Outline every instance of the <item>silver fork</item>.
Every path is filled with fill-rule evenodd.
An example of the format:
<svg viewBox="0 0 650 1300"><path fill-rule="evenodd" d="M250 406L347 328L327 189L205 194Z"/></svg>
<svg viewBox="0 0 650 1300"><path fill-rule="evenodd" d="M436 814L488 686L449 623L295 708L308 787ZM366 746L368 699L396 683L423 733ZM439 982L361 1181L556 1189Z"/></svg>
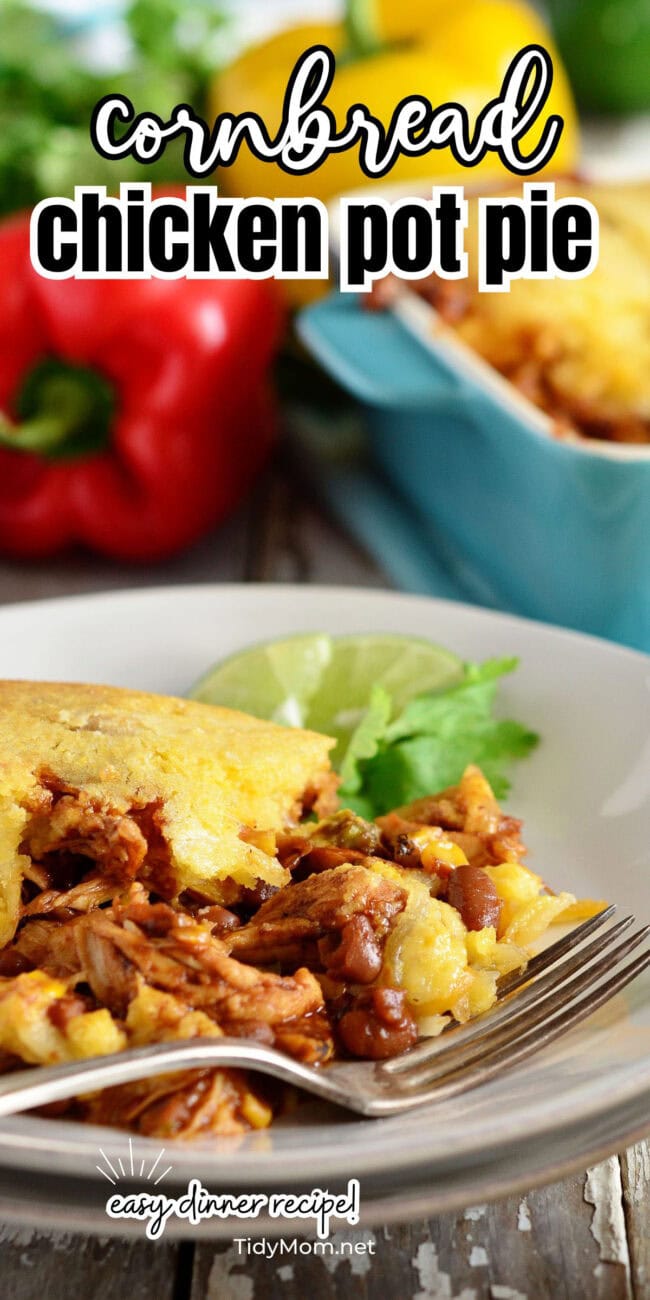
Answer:
<svg viewBox="0 0 650 1300"><path fill-rule="evenodd" d="M526 969L501 980L497 1007L463 1026L454 1025L437 1038L424 1040L402 1055L380 1063L347 1062L321 1068L304 1065L274 1049L241 1038L200 1038L159 1044L57 1066L25 1070L0 1077L0 1117L101 1089L179 1070L218 1066L246 1068L270 1075L345 1108L371 1118L405 1112L423 1104L454 1097L502 1073L563 1034L615 996L650 964L650 949L621 966L625 957L638 948L650 933L648 925L621 939L635 919L629 915L603 930L615 911L612 905L553 944L530 961ZM510 996L524 984L518 997Z"/></svg>

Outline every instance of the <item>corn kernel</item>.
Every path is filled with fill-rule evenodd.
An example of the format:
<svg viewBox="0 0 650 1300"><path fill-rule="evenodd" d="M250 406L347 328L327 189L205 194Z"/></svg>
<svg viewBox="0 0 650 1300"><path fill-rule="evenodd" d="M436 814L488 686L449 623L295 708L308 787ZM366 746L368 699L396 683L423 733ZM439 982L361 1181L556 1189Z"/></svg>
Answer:
<svg viewBox="0 0 650 1300"><path fill-rule="evenodd" d="M95 1011L77 1015L69 1020L65 1031L73 1058L84 1058L105 1055L122 1050L126 1047L127 1041L124 1033L113 1020L108 1010L103 1008Z"/></svg>
<svg viewBox="0 0 650 1300"><path fill-rule="evenodd" d="M442 833L438 828L430 827L423 827L418 831L408 836L420 850L422 863L425 868L433 868L437 859L444 862L451 866L457 866L466 864L468 860L464 852L457 844Z"/></svg>

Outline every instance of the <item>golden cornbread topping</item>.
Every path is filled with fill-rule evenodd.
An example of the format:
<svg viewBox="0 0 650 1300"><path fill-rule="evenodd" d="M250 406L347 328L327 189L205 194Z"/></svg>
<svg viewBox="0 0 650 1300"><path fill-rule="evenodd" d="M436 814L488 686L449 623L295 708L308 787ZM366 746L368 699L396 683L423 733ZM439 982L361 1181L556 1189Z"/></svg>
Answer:
<svg viewBox="0 0 650 1300"><path fill-rule="evenodd" d="M18 916L18 885L26 851L32 858L67 850L95 859L100 854L105 873L122 882L136 876L144 862L150 865L154 839L158 847L157 887L166 897L194 887L218 902L224 877L242 887L254 887L260 880L278 886L289 878L274 856L240 833L248 826L276 832L299 813L304 792L310 789L314 800L329 778L329 739L304 730L290 733L284 728L232 711L181 700L106 687L46 683L0 682L0 832L2 847L0 892L0 944L12 935Z"/></svg>
<svg viewBox="0 0 650 1300"><path fill-rule="evenodd" d="M453 282L433 278L413 283L417 292L428 299L464 342L556 420L558 433L572 431L589 437L644 444L650 440L650 184L579 184L573 180L556 182L557 199L578 194L594 203L600 218L600 255L595 269L584 279L513 280L507 293L479 293L475 278ZM477 198L471 199L466 241L470 269L477 266Z"/></svg>
<svg viewBox="0 0 650 1300"><path fill-rule="evenodd" d="M577 904L570 893L553 894L524 864L520 822L503 813L479 768L469 766L458 785L371 821L334 807L329 738L268 723L225 709L112 688L0 682L0 835L2 839L2 950L0 954L0 1056L3 1066L51 1064L171 1039L225 1034L256 1039L317 1067L340 1057L386 1058L494 1005L500 977L526 965L532 946L556 920L573 922L598 910L600 904ZM235 1070L201 1069L112 1088L70 1103L70 1116L163 1137L237 1133L267 1125L283 1103L280 1089Z"/></svg>

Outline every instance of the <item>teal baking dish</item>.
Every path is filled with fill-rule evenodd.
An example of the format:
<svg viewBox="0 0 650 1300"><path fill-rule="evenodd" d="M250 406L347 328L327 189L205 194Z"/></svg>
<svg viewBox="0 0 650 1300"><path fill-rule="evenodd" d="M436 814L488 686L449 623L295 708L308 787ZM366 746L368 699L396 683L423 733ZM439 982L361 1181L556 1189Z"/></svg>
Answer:
<svg viewBox="0 0 650 1300"><path fill-rule="evenodd" d="M364 405L371 454L377 466L442 545L451 569L460 574L467 594L502 609L578 629L650 651L650 448L554 436L550 419L454 337L451 330L435 327L436 313L407 289L390 311L371 312L353 295L335 293L302 311L297 328L303 342L328 371Z"/></svg>

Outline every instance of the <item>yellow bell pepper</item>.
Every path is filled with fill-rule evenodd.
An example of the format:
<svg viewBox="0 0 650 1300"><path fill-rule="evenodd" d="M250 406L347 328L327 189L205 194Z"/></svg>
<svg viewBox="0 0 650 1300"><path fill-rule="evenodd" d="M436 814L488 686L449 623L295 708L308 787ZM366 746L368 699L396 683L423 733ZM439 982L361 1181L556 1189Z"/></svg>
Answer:
<svg viewBox="0 0 650 1300"><path fill-rule="evenodd" d="M279 126L285 89L293 67L304 50L315 44L329 45L337 59L337 71L326 101L341 127L350 104L362 102L386 125L403 96L417 93L427 96L434 106L449 101L464 103L473 120L484 105L499 93L506 69L514 56L527 44L540 43L550 52L554 67L554 81L543 118L522 140L522 150L529 152L540 136L547 114L559 113L566 123L551 166L554 173L568 173L576 167L578 144L576 115L567 79L548 32L538 14L517 0L362 0L348 0L348 23L318 23L290 28L249 49L219 75L212 87L210 113L256 111L273 134ZM400 157L387 177L370 182L360 169L357 149L336 153L309 176L290 175L274 164L258 160L244 144L234 164L217 178L223 191L236 196L299 197L310 195L326 200L361 185L447 181L468 186L514 178L491 153L472 169L462 168L447 148L418 157ZM286 282L285 289L293 304L309 301L324 291L318 282ZM354 57L354 47L363 49L363 57Z"/></svg>
<svg viewBox="0 0 650 1300"><path fill-rule="evenodd" d="M345 24L313 24L288 29L244 53L216 79L211 96L210 113L256 111L273 134L279 126L285 87L296 61L307 47L324 43L333 49L339 66L326 100L341 127L350 104L361 102L386 125L399 101L407 94L424 94L435 105L450 101L464 103L472 119L500 90L504 74L513 56L526 44L539 43L549 50L556 72L545 114L560 113L566 124L553 160L552 171L565 174L575 167L577 152L576 117L567 81L548 32L538 15L518 0L437 0L410 0L395 5L394 0L359 0L351 5L351 19L362 5L371 38L390 42L356 60L350 50ZM325 200L360 185L450 179L469 185L510 175L491 153L472 169L463 168L446 149L416 157L400 157L387 177L373 183L361 173L356 148L335 154L309 176L289 175L275 164L259 161L244 144L235 163L218 177L221 187L238 196L298 197L310 194ZM541 134L543 120L524 137L521 147L528 153Z"/></svg>
<svg viewBox="0 0 650 1300"><path fill-rule="evenodd" d="M346 24L350 40L355 48L376 49L382 46L413 40L431 31L445 10L450 7L449 0L347 0L346 13Z"/></svg>

